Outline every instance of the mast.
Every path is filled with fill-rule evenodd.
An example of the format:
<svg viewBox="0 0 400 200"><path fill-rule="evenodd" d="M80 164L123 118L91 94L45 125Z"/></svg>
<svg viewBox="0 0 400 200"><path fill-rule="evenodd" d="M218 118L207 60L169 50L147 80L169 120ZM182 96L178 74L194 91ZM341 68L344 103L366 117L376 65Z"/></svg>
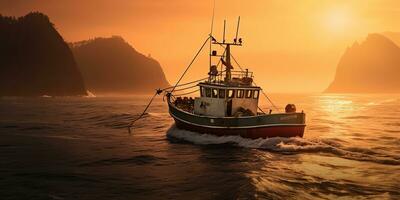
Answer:
<svg viewBox="0 0 400 200"><path fill-rule="evenodd" d="M226 42L226 20L224 20L223 33L222 42L218 42L212 35L211 31L210 38L210 69L212 69L216 67L215 65L212 65L212 58L213 56L220 57L220 60L222 64L226 67L225 76L226 77L223 77L225 84L229 83L232 79L232 75L231 71L233 68L231 61L231 46L242 46L242 39L238 38L239 26L240 22L240 18L239 16L238 20L235 38L234 37L233 42ZM212 51L212 44L221 46L225 49L224 54L220 55L219 54L218 56L216 51ZM221 68L221 72L220 74L222 80L222 75L223 73Z"/></svg>
<svg viewBox="0 0 400 200"><path fill-rule="evenodd" d="M230 44L226 44L226 50L225 61L224 65L226 66L226 71L225 82L228 83L231 79L231 69L233 69L232 65L231 64L231 59L230 48Z"/></svg>

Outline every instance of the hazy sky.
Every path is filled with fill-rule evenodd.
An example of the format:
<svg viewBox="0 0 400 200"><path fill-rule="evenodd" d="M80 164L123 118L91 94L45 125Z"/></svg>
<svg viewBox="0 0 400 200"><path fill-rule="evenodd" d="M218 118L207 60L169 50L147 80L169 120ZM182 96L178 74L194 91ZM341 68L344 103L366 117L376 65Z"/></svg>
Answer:
<svg viewBox="0 0 400 200"><path fill-rule="evenodd" d="M221 31L224 19L227 19L227 39L233 39L236 25L237 16L241 16L240 36L243 37L244 47L233 48L233 55L238 58L240 64L256 73L255 79L266 91L279 92L314 92L324 90L333 79L336 66L341 55L355 40L362 41L370 32L400 31L400 0L299 0L216 0L215 32L216 38L221 38ZM41 11L48 15L66 41L76 41L101 36L121 35L137 50L156 59L161 63L168 79L171 83L175 82L209 33L213 4L212 0L193 1L183 0L84 0L0 0L0 14L20 16L32 11ZM208 66L205 52L202 57L189 72L188 78L201 78L206 76Z"/></svg>

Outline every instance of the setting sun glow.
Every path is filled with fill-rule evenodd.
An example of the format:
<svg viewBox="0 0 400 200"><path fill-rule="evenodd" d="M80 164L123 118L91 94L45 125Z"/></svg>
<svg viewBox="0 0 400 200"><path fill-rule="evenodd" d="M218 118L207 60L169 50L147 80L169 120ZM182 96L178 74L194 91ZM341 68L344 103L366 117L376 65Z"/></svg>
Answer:
<svg viewBox="0 0 400 200"><path fill-rule="evenodd" d="M229 41L233 40L238 16L242 18L238 36L243 38L243 47L232 49L234 55L240 58L239 63L255 73L267 77L263 78L255 77L258 84L265 87L270 92L316 92L323 91L332 82L339 60L347 48L357 41L361 42L371 33L396 32L400 31L399 13L396 9L400 4L395 0L367 0L363 1L353 0L322 1L316 0L293 1L265 0L254 0L251 4L236 0L217 0L215 7L214 35L218 38L222 38L223 20L227 20L227 37ZM62 2L47 0L40 1L26 0L8 4L0 2L0 14L8 16L22 16L33 10L45 13L49 16L66 41L74 42L96 37L108 37L114 35L121 36L136 49L146 55L150 54L155 59L159 61L169 82L174 83L180 77L176 75L183 71L192 57L192 52L196 50L207 36L210 27L213 5L212 1L197 1L189 2L181 0L163 1L151 1L123 0L116 2L103 0L93 1L85 1L71 0ZM202 75L207 73L208 58L206 54L201 54L198 61L188 73L188 79L200 79Z"/></svg>
<svg viewBox="0 0 400 200"><path fill-rule="evenodd" d="M337 33L342 33L349 29L350 28L351 20L352 20L350 15L348 11L344 10L338 10L333 10L327 13L326 20L325 18L326 27L327 27L329 31Z"/></svg>

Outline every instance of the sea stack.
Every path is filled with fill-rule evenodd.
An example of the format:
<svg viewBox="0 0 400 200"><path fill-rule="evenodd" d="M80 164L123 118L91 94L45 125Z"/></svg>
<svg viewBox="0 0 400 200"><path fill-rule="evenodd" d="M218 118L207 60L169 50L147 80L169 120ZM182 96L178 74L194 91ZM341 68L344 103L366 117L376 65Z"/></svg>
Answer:
<svg viewBox="0 0 400 200"><path fill-rule="evenodd" d="M360 44L356 43L349 47L341 58L339 62L334 80L326 90L325 92L332 93L396 93L400 92L400 49L396 44L386 37L380 34L369 34L365 41Z"/></svg>
<svg viewBox="0 0 400 200"><path fill-rule="evenodd" d="M98 38L74 43L70 45L83 75L87 89L95 94L137 94L154 93L155 89L170 86L159 63L154 59L149 56L145 56L137 51L120 36L114 36L107 38Z"/></svg>
<svg viewBox="0 0 400 200"><path fill-rule="evenodd" d="M86 95L86 91L83 80L68 44L63 39L54 27L47 16L38 12L33 12L18 18L0 16L0 96L40 96L44 95L55 96L67 96Z"/></svg>

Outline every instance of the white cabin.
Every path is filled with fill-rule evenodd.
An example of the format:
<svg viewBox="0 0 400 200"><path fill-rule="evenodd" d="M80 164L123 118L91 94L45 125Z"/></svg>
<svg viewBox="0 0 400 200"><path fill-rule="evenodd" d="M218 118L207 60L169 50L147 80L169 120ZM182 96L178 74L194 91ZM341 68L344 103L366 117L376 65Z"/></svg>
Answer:
<svg viewBox="0 0 400 200"><path fill-rule="evenodd" d="M194 101L194 113L201 115L219 117L225 117L236 116L245 110L253 115L257 114L259 95L261 89L260 87L250 86L242 87L244 86L231 86L215 84L207 83L200 83L200 97L196 97Z"/></svg>

